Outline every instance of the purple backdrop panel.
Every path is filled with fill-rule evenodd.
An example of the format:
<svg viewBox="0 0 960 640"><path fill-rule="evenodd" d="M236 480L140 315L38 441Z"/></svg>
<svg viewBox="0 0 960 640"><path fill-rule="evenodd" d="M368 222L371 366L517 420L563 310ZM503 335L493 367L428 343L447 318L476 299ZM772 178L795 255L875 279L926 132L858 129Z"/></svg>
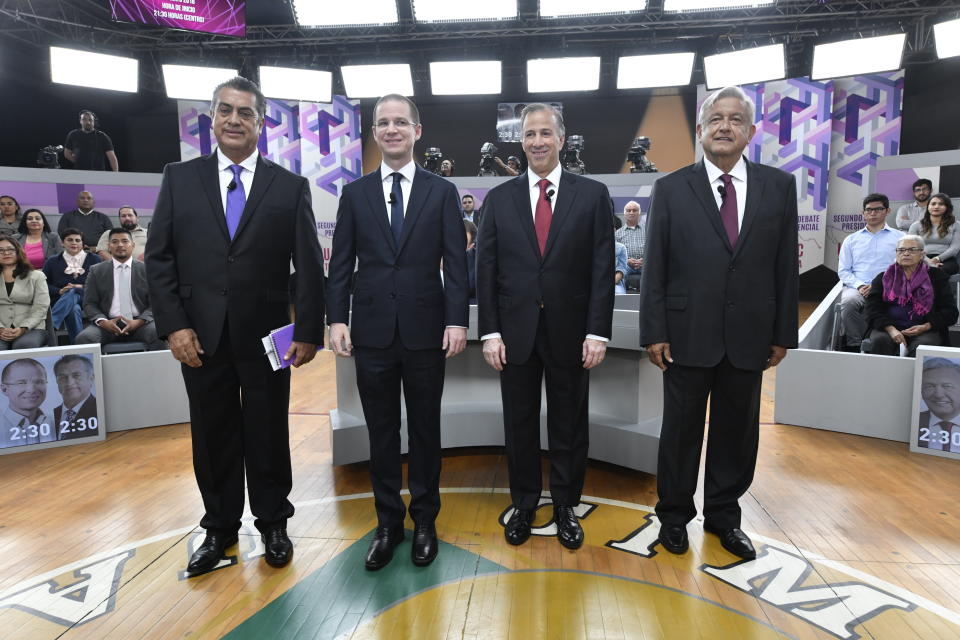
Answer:
<svg viewBox="0 0 960 640"><path fill-rule="evenodd" d="M110 0L113 20L132 22L237 37L244 37L246 32L245 5L247 0Z"/></svg>
<svg viewBox="0 0 960 640"><path fill-rule="evenodd" d="M13 197L20 205L22 211L32 207L38 208L45 213L54 213L59 212L58 185L54 183L20 182L15 181L0 181L0 195L8 195Z"/></svg>
<svg viewBox="0 0 960 640"><path fill-rule="evenodd" d="M133 206L141 216L152 214L159 190L159 186L89 185L72 183L0 181L0 194L11 195L19 202L22 210L33 207L38 208L46 214L64 213L76 208L76 197L82 190L90 191L94 197L96 209L109 215L116 215L119 207L126 205ZM52 179L57 173L50 171Z"/></svg>

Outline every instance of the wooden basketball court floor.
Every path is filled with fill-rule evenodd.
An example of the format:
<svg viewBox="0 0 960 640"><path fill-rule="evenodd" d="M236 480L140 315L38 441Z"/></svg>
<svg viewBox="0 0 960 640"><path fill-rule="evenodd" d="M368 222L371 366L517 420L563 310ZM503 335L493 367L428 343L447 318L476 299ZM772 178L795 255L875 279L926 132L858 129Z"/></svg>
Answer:
<svg viewBox="0 0 960 640"><path fill-rule="evenodd" d="M506 462L501 449L447 450L442 478L444 504L437 527L443 544L437 561L426 569L411 565L409 536L387 569L374 573L364 571L361 560L375 522L366 464L332 467L328 412L336 403L333 355L326 351L310 366L295 372L290 416L296 514L288 526L296 547L293 563L279 571L266 566L251 520L245 520L240 542L214 572L187 580L181 572L199 539L200 499L193 480L187 424L112 433L105 442L0 457L0 637L4 639L277 638L550 638L960 638L960 462L911 453L904 444L771 423L775 372L765 376L760 453L755 483L744 501L743 527L755 540L760 555L754 562L740 562L703 531L699 518L690 525L690 552L676 557L656 546L655 477L610 465L590 463L580 512L587 540L577 552L564 550L550 534L549 504L537 514L538 533L524 546L511 547L503 541L501 519L508 502Z"/></svg>

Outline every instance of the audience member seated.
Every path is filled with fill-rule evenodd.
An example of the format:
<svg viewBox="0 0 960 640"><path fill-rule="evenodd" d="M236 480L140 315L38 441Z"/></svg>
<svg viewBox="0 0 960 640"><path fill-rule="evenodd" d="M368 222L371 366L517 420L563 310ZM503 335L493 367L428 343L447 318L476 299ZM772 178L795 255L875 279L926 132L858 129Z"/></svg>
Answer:
<svg viewBox="0 0 960 640"><path fill-rule="evenodd" d="M639 203L635 201L630 201L624 207L623 215L625 224L615 231L615 240L625 246L627 250L627 271L624 276L642 273L643 260L645 248L646 236L645 230L639 223L641 212Z"/></svg>
<svg viewBox="0 0 960 640"><path fill-rule="evenodd" d="M0 234L10 236L17 235L20 224L21 215L20 206L17 200L11 196L3 194L0 198Z"/></svg>
<svg viewBox="0 0 960 640"><path fill-rule="evenodd" d="M45 325L50 305L50 300L45 278L42 272L33 269L18 241L13 237L0 235L0 267L2 267L5 287L0 293L0 350L39 348L46 345L48 336Z"/></svg>
<svg viewBox="0 0 960 640"><path fill-rule="evenodd" d="M623 281L628 270L628 252L626 246L620 242L615 241L615 265L614 282L615 294L627 294L625 285ZM616 229L616 224L613 225Z"/></svg>
<svg viewBox="0 0 960 640"><path fill-rule="evenodd" d="M42 269L47 259L60 254L63 250L60 238L51 229L47 220L44 215L39 209L31 208L25 212L20 223L16 238L20 243L28 260L35 269Z"/></svg>
<svg viewBox="0 0 960 640"><path fill-rule="evenodd" d="M75 228L81 230L85 249L92 252L96 252L96 246L100 237L105 231L108 231L114 226L107 215L101 212L94 210L95 202L94 198L89 191L83 191L78 194L76 201L77 205L76 209L63 214L58 224L58 234L62 237L64 229Z"/></svg>
<svg viewBox="0 0 960 640"><path fill-rule="evenodd" d="M932 192L932 182L928 179L922 178L915 181L912 186L912 192L914 197L914 201L903 205L898 209L896 216L896 224L898 228L904 231L908 231L912 224L922 218L926 210L927 204Z"/></svg>
<svg viewBox="0 0 960 640"><path fill-rule="evenodd" d="M924 240L918 235L906 235L899 239L896 250L896 261L872 281L866 304L866 313L870 329L871 353L882 355L899 355L900 345L905 345L908 355L913 357L919 345L948 345L948 327L957 321L958 312L948 275L941 269L929 267L923 259Z"/></svg>
<svg viewBox="0 0 960 640"><path fill-rule="evenodd" d="M469 291L469 300L471 304L476 304L476 248L475 241L477 234L477 229L476 225L468 220L463 220L466 234L466 247Z"/></svg>
<svg viewBox="0 0 960 640"><path fill-rule="evenodd" d="M929 198L926 211L921 219L910 226L909 234L923 236L926 247L927 264L932 267L939 268L949 275L957 274L960 269L957 260L957 256L960 251L960 228L956 223L951 199L945 194L937 193Z"/></svg>
<svg viewBox="0 0 960 640"><path fill-rule="evenodd" d="M136 248L134 258L138 260L142 261L145 253L148 233L146 229L142 228L139 224L138 212L131 205L123 205L118 211L120 227L130 231ZM108 248L110 231L104 231L100 237L97 244L97 253L102 260L107 261L111 258Z"/></svg>
<svg viewBox="0 0 960 640"><path fill-rule="evenodd" d="M838 275L843 285L841 293L841 321L847 349L859 353L862 339L867 331L867 324L863 309L874 278L894 262L897 243L904 234L890 227L885 221L889 211L889 201L886 195L875 193L864 198L862 214L867 226L847 236L842 243L839 256Z"/></svg>
<svg viewBox="0 0 960 640"><path fill-rule="evenodd" d="M81 331L76 340L77 344L136 341L145 343L149 350L161 350L166 348L165 344L158 338L150 306L145 264L132 258L135 248L131 232L122 228L115 228L110 232L109 249L112 260L92 266L84 288L84 314L91 324Z"/></svg>
<svg viewBox="0 0 960 640"><path fill-rule="evenodd" d="M84 286L91 267L102 261L97 255L84 251L81 232L77 229L68 228L64 230L62 238L64 250L60 255L51 258L44 264L43 271L45 275L52 305L51 311L54 328L66 327L70 343L73 344L83 327L83 304Z"/></svg>

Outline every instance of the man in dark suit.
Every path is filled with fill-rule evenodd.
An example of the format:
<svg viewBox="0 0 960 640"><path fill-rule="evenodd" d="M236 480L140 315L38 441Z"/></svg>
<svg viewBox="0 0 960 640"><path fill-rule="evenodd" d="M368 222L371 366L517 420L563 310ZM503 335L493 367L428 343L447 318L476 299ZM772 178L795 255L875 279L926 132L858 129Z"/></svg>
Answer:
<svg viewBox="0 0 960 640"><path fill-rule="evenodd" d="M91 267L84 289L83 311L85 317L92 323L78 334L75 344L108 343L120 341L136 341L145 343L149 350L162 350L167 347L158 336L154 322L144 263L132 259L135 248L131 232L122 228L113 228L110 233L108 249L112 258L109 262L102 262Z"/></svg>
<svg viewBox="0 0 960 640"><path fill-rule="evenodd" d="M583 531L573 510L580 502L587 460L589 370L601 362L612 333L614 253L611 200L604 184L563 171L558 158L565 141L562 114L551 106L536 103L526 106L521 115L522 146L528 161L529 171L491 190L484 201L484 214L478 237L477 286L479 328L485 361L501 373L505 436L513 511L504 532L507 542L520 545L530 537L532 518L541 494L540 433L541 383L546 375L547 425L551 465L550 486L559 543L572 550L582 545Z"/></svg>
<svg viewBox="0 0 960 640"><path fill-rule="evenodd" d="M664 408L658 459L658 503L655 509L661 522L660 542L671 553L684 553L688 547L686 525L697 514L694 503L708 395L711 403L704 492L704 529L719 536L725 549L743 558L756 557L751 541L740 529L741 513L738 501L752 482L758 445L760 392L763 369L777 365L797 343L798 256L796 187L791 174L744 160L742 153L755 131L753 102L737 87L728 87L710 95L701 108L697 130L705 159L657 180L648 216L648 234L641 287L640 342L647 349L651 362L663 370Z"/></svg>
<svg viewBox="0 0 960 640"><path fill-rule="evenodd" d="M370 467L378 524L365 559L365 568L376 571L391 561L394 548L404 537L405 506L401 498L400 401L401 382L407 409L410 514L415 524L411 560L421 566L431 563L439 550L435 523L440 507L440 413L445 359L464 350L468 320L468 302L464 228L455 185L416 166L412 149L422 130L416 105L404 96L393 94L381 97L374 109L373 135L382 155L381 168L344 187L339 204L329 272L329 305L330 341L337 356L355 356L357 384L370 439ZM350 329L350 283L357 262Z"/></svg>
<svg viewBox="0 0 960 640"><path fill-rule="evenodd" d="M99 426L96 397L92 392L95 380L92 359L89 355L69 354L58 359L53 368L56 381L63 401L61 405L54 408L54 422L59 441L89 436L97 433Z"/></svg>
<svg viewBox="0 0 960 640"><path fill-rule="evenodd" d="M225 548L236 543L244 506L244 474L249 492L251 510L265 546L265 561L276 568L288 564L294 551L285 527L295 510L288 499L292 484L288 429L290 369L272 370L260 340L272 330L289 324L291 260L298 276L292 303L297 313L292 345L282 357L296 368L312 360L323 339L324 294L322 256L317 237L308 181L259 156L256 145L264 120L266 101L256 84L239 76L215 88L211 113L218 149L208 156L166 166L154 213L146 259L149 284L160 335L166 337L174 357L181 362L190 407L194 468L206 512L200 522L207 535L186 568L192 574L205 572L217 565Z"/></svg>

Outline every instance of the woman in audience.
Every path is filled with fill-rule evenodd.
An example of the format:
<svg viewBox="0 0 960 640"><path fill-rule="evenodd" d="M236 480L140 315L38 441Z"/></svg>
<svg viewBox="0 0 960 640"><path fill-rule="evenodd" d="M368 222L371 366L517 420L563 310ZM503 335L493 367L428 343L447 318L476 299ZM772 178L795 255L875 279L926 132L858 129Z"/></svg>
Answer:
<svg viewBox="0 0 960 640"><path fill-rule="evenodd" d="M960 251L960 231L953 213L952 201L946 194L938 193L929 198L926 211L921 219L913 223L910 227L908 234L923 236L926 246L927 265L938 268L950 275L956 274L960 269L957 260L957 256Z"/></svg>
<svg viewBox="0 0 960 640"><path fill-rule="evenodd" d="M62 254L52 257L44 264L43 271L46 276L50 299L52 303L52 319L55 329L65 324L70 342L73 345L76 336L83 328L82 314L83 288L91 267L101 261L100 256L84 251L81 231L75 228L65 228L62 235L64 250Z"/></svg>
<svg viewBox="0 0 960 640"><path fill-rule="evenodd" d="M17 240L10 236L0 235L0 263L5 287L0 290L0 350L37 348L47 345L47 335L45 324L49 308L49 294L43 273L32 268Z"/></svg>
<svg viewBox="0 0 960 640"><path fill-rule="evenodd" d="M42 269L46 260L61 253L63 249L60 238L51 229L48 222L43 214L39 209L31 208L26 211L22 217L16 237L22 245L24 252L34 269Z"/></svg>
<svg viewBox="0 0 960 640"><path fill-rule="evenodd" d="M21 217L20 206L16 199L8 195L2 195L0 198L0 233L12 236L17 235Z"/></svg>
<svg viewBox="0 0 960 640"><path fill-rule="evenodd" d="M452 177L454 169L455 164L452 158L446 158L441 161L440 167L440 171L439 175L446 177Z"/></svg>
<svg viewBox="0 0 960 640"><path fill-rule="evenodd" d="M905 345L909 356L914 357L918 345L948 345L947 329L958 320L958 312L948 276L943 269L930 267L923 259L925 247L923 238L917 235L904 235L897 244L895 262L873 280L866 301L865 313L871 331L869 337L872 342L871 353L882 355L899 355L900 345Z"/></svg>

